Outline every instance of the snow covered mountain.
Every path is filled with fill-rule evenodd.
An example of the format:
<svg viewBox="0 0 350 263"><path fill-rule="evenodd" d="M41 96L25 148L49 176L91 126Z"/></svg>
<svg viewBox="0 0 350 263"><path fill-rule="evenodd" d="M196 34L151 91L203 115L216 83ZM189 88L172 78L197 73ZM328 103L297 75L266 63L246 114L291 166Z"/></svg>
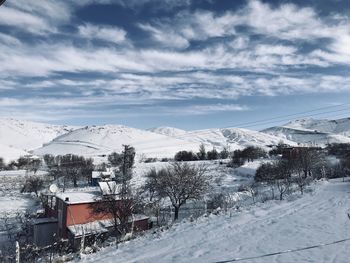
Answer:
<svg viewBox="0 0 350 263"><path fill-rule="evenodd" d="M5 118L0 120L0 156L7 160L11 160L16 159L22 155L28 154L28 151L41 147L45 143L49 142L58 136L68 132L74 129L76 127L72 127L63 125L54 125L41 123L26 121Z"/></svg>
<svg viewBox="0 0 350 263"><path fill-rule="evenodd" d="M57 155L70 153L88 156L106 155L113 151L120 152L123 144L131 145L135 148L136 152L139 156L143 154L147 157L173 157L174 153L181 150L197 150L199 147L199 143L194 142L168 136L148 131L141 130L120 125L105 125L103 126L88 126L73 131L67 134L58 137L43 147L33 151L34 154L39 155L43 155L47 153Z"/></svg>
<svg viewBox="0 0 350 263"><path fill-rule="evenodd" d="M187 133L187 131L180 129L171 127L161 126L162 127L157 127L149 129L147 130L149 131L160 134L174 137L183 135Z"/></svg>
<svg viewBox="0 0 350 263"><path fill-rule="evenodd" d="M350 134L350 118L346 118L334 120L320 119L320 120L309 118L305 118L307 119L303 119L290 122L285 125L285 126L298 129L303 129L310 130L327 133L332 133L350 137L349 136Z"/></svg>
<svg viewBox="0 0 350 263"><path fill-rule="evenodd" d="M228 147L232 150L239 149L249 146L265 147L269 145L277 145L281 138L272 135L261 133L261 132L244 129L236 128L213 129L197 130L188 132L174 128L166 127L166 129L162 128L153 129L154 133L155 132L163 134L177 138L199 143L209 147L216 147L217 149L221 149L224 147ZM295 143L286 139L282 140L287 144L294 145Z"/></svg>
<svg viewBox="0 0 350 263"><path fill-rule="evenodd" d="M237 128L211 129L188 131L170 127L163 127L153 128L147 131L119 125L112 125L77 127L54 125L10 119L0 119L0 155L7 160L15 159L30 152L36 155L52 154L56 155L70 153L94 157L106 155L113 151L121 151L123 143L134 146L139 158L144 157L160 158L167 157L173 157L175 153L181 150L187 150L198 151L199 146L202 142L208 151L214 147L219 150L227 146L230 150L241 149L250 145L266 148L270 145L276 145L282 140L288 145L304 144L323 145L334 142L341 142L350 143L350 118L336 120L325 120L303 119L287 123L287 124L266 129L261 132Z"/></svg>
<svg viewBox="0 0 350 263"><path fill-rule="evenodd" d="M335 120L318 120L310 118L293 121L281 126L277 126L262 130L262 132L268 134L276 136L281 138L290 140L298 143L305 144L309 144L323 146L328 143L350 143L350 118L347 118Z"/></svg>
<svg viewBox="0 0 350 263"><path fill-rule="evenodd" d="M138 156L142 155L146 157L158 158L169 157L173 157L176 152L184 150L198 151L200 144L203 143L208 150L214 147L219 150L227 145L231 150L240 149L250 145L262 147L273 144L277 144L281 139L277 137L255 131L240 129L211 129L187 132L179 129L168 127L153 128L149 131L142 130L119 125L105 125L103 126L89 126L75 130L71 132L58 137L43 147L32 151L37 155L43 155L48 153L54 155L71 153L88 156L102 156L114 151L121 152L123 144L128 144L134 146ZM294 144L294 143L285 139L285 143Z"/></svg>

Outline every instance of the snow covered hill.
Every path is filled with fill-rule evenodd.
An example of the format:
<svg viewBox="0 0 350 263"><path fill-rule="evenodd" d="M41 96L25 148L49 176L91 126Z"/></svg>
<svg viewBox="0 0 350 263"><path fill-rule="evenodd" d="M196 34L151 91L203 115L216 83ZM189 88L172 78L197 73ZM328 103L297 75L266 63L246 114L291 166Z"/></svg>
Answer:
<svg viewBox="0 0 350 263"><path fill-rule="evenodd" d="M15 160L22 156L28 155L28 152L27 152L23 150L6 145L0 144L0 157L4 159L4 161L8 163L9 162L13 160Z"/></svg>
<svg viewBox="0 0 350 263"><path fill-rule="evenodd" d="M320 119L319 120L310 118L305 118L307 119L303 119L290 122L283 126L291 127L289 128L301 129L310 130L327 133L332 133L341 135L348 136L350 135L350 118L346 118L334 120Z"/></svg>
<svg viewBox="0 0 350 263"><path fill-rule="evenodd" d="M187 133L187 131L180 129L171 127L161 126L162 127L157 127L149 129L147 130L156 133L165 135L174 137L179 136L181 136Z"/></svg>
<svg viewBox="0 0 350 263"><path fill-rule="evenodd" d="M113 247L106 248L96 254L86 255L78 262L95 262L114 263L121 262L125 263L132 262L184 262L203 263L222 262L239 258L258 257L244 262L268 263L281 262L285 263L306 262L329 263L327 262L348 263L350 258L349 241L298 251L287 251L296 249L334 242L340 240L350 238L350 221L347 215L349 213L350 201L349 195L350 183L338 181L318 183L314 193L304 195L299 199L292 201L270 201L242 211L224 215L204 217L194 221L176 224L170 229L163 232L150 233L131 241L119 245L117 250ZM278 255L263 257L258 256L281 251L286 253Z"/></svg>
<svg viewBox="0 0 350 263"><path fill-rule="evenodd" d="M285 139L291 140L298 143L305 144L309 144L323 146L328 143L350 143L350 119L348 118L336 120L318 120L309 118L307 119L303 119L290 122L282 126L277 126L262 130L262 132L268 134L276 136Z"/></svg>
<svg viewBox="0 0 350 263"><path fill-rule="evenodd" d="M129 144L135 147L138 155L155 158L173 157L175 153L181 150L187 150L198 151L199 146L202 142L208 151L214 147L219 150L227 146L230 150L241 149L250 145L265 148L270 145L277 145L282 139L286 144L293 145L299 143L306 144L323 145L334 142L343 142L350 143L350 118L336 120L326 120L304 119L290 122L282 126L278 126L266 129L261 132L251 130L236 128L211 129L188 131L170 127L163 127L153 128L147 131L119 125L112 125L81 127L73 127L61 125L54 125L10 119L0 119L0 145L4 145L0 153L6 160L15 159L29 151L37 155L49 153L54 155L71 153L94 157L107 155L112 151L120 151L123 144Z"/></svg>
<svg viewBox="0 0 350 263"><path fill-rule="evenodd" d="M224 147L228 147L232 150L239 149L249 146L255 146L264 148L269 145L277 145L281 138L271 135L263 133L256 131L238 128L210 129L190 131L188 132L174 128L167 127L164 129L163 127L154 129L152 131L174 137L175 138L179 138L203 144L210 147L216 147L218 150ZM296 143L286 139L282 140L287 144L293 145Z"/></svg>
<svg viewBox="0 0 350 263"><path fill-rule="evenodd" d="M58 136L68 132L76 127L72 127L63 125L54 125L34 122L26 121L5 118L0 120L0 156L7 160L11 160L16 159L22 155L28 154L28 151L41 147L45 143L49 142Z"/></svg>
<svg viewBox="0 0 350 263"><path fill-rule="evenodd" d="M175 138L151 132L128 127L120 125L106 125L102 126L89 126L75 130L67 134L58 137L43 147L32 152L37 155L42 155L48 153L56 155L70 153L88 156L106 155L113 151L121 152L123 144L132 145L135 149L138 155L143 154L147 157L173 157L175 152L182 150L197 150L199 147L199 143L189 141Z"/></svg>

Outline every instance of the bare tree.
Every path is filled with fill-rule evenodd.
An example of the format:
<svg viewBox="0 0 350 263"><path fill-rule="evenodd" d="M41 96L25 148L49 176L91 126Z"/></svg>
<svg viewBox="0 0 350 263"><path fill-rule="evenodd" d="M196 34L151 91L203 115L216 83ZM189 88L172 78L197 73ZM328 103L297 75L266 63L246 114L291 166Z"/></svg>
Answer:
<svg viewBox="0 0 350 263"><path fill-rule="evenodd" d="M204 145L203 142L200 146L199 151L197 154L199 160L204 160L208 157L207 156L206 150Z"/></svg>
<svg viewBox="0 0 350 263"><path fill-rule="evenodd" d="M22 194L24 192L29 193L34 192L38 198L39 194L39 191L43 188L44 182L40 177L36 176L31 176L27 178L21 190Z"/></svg>
<svg viewBox="0 0 350 263"><path fill-rule="evenodd" d="M119 166L119 170L115 171L119 183L121 187L116 184L112 184L113 189L109 189L111 194L107 194L96 200L97 201L91 205L93 212L111 216L112 218L114 230L114 235L117 237L123 237L129 231L132 226L129 221L135 207L135 201L132 195L132 190L130 185L130 181L132 178L132 168L134 161L135 152L134 148L124 144L124 149L121 154L115 153L116 157L118 154L118 161L113 164Z"/></svg>
<svg viewBox="0 0 350 263"><path fill-rule="evenodd" d="M91 176L93 169L93 160L91 159L86 159L82 156L75 155L71 154L69 154L62 156L58 156L55 158L58 166L57 168L58 176L63 176L64 182L64 187L65 189L66 180L68 179L72 181L75 188L76 187L78 186L78 180L84 177L85 177L89 180Z"/></svg>
<svg viewBox="0 0 350 263"><path fill-rule="evenodd" d="M199 199L209 188L209 178L207 175L205 166L198 167L185 163L175 162L163 169L157 172L150 172L146 175L147 177L146 186L150 188L158 195L162 197L167 197L170 199L171 203L175 210L174 220L178 220L179 211L180 207L188 200L195 199Z"/></svg>
<svg viewBox="0 0 350 263"><path fill-rule="evenodd" d="M6 167L6 165L3 158L1 156L0 159L0 171L5 169Z"/></svg>
<svg viewBox="0 0 350 263"><path fill-rule="evenodd" d="M130 168L134 165L135 153L135 149L129 145L123 145L123 152L121 153L112 152L109 156L108 154L108 160L110 164L114 167L119 167L122 165L126 166L125 167L121 169L126 169Z"/></svg>
<svg viewBox="0 0 350 263"><path fill-rule="evenodd" d="M34 172L35 175L37 171L38 171L42 164L42 161L39 159L32 159L29 165L29 169Z"/></svg>
<svg viewBox="0 0 350 263"><path fill-rule="evenodd" d="M291 184L291 179L292 169L290 164L288 161L280 160L275 163L275 167L274 172L275 170L274 176L274 180L276 185L279 192L280 200L283 200L283 195L288 191Z"/></svg>
<svg viewBox="0 0 350 263"><path fill-rule="evenodd" d="M253 182L245 185L242 185L239 187L239 191L245 191L249 193L252 199L254 205L256 202L256 198L259 194L258 187L259 186L257 182Z"/></svg>
<svg viewBox="0 0 350 263"><path fill-rule="evenodd" d="M128 194L124 191L117 192L120 190L118 189L114 189L111 191L116 193L112 194L105 195L97 199L95 203L91 204L92 209L94 214L96 213L110 216L113 224L114 232L115 237L119 238L120 237L125 236L125 234L129 232L130 228L129 220L132 215L134 204L133 199L130 193Z"/></svg>
<svg viewBox="0 0 350 263"><path fill-rule="evenodd" d="M271 186L272 192L274 196L274 189L272 185L276 185L277 189L279 193L280 200L283 200L283 196L289 189L291 183L292 167L290 161L286 160L279 160L273 163L267 163L263 164L258 168L255 176L255 180L258 181L267 182Z"/></svg>
<svg viewBox="0 0 350 263"><path fill-rule="evenodd" d="M303 147L305 148L300 148L296 153L293 158L289 159L292 163L297 164L297 169L302 171L304 174L304 178L310 177L314 177L316 176L312 173L317 171L319 167L325 164L325 160L324 155L319 148L313 148Z"/></svg>

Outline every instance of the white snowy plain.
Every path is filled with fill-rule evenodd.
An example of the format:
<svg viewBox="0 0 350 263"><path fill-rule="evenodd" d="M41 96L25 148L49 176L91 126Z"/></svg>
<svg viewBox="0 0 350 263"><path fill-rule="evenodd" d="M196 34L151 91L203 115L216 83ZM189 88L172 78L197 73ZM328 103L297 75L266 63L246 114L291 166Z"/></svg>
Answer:
<svg viewBox="0 0 350 263"><path fill-rule="evenodd" d="M163 232L150 232L134 240L121 244L117 250L113 247L106 248L96 254L84 255L80 262L102 262L106 263L125 262L215 262L239 258L252 257L260 255L326 243L350 237L350 221L347 215L350 209L350 182L342 182L338 179L328 182L317 182L313 192L305 194L300 198L283 201L269 201L230 215L224 214L216 216L202 217L192 222L181 222L174 225L170 229ZM280 262L286 263L305 262L320 262L346 263L350 262L350 241L296 252L244 261L245 262L269 263Z"/></svg>

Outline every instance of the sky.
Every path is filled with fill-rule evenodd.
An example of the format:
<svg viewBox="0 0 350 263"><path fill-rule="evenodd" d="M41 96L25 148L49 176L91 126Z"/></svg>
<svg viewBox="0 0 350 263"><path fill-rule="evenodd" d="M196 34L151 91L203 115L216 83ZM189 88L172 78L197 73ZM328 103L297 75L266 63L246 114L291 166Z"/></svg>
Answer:
<svg viewBox="0 0 350 263"><path fill-rule="evenodd" d="M346 0L174 0L35 0L7 0L0 8L0 117L7 117L59 124L82 125L121 124L139 128L147 128L159 126L171 126L189 130L217 127L243 127L251 129L258 129L284 123L289 119L305 117L324 118L350 117L350 79L350 1Z"/></svg>

